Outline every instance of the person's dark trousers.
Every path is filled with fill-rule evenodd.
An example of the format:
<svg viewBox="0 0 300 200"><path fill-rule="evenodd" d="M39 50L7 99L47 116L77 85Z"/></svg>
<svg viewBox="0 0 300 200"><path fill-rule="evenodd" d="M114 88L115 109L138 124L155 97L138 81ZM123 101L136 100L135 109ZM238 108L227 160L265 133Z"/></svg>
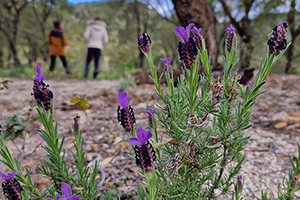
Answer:
<svg viewBox="0 0 300 200"><path fill-rule="evenodd" d="M96 79L99 72L99 62L101 54L101 49L97 48L88 48L88 51L86 61L86 65L84 75L85 80L88 76L89 70L89 65L93 58L94 58L95 70L94 68L93 78Z"/></svg>
<svg viewBox="0 0 300 200"><path fill-rule="evenodd" d="M67 65L66 57L64 56L59 56L63 65L63 66L65 69L68 76L70 73L70 71ZM51 62L50 67L50 71L51 73L54 69L55 68L56 56L52 56L51 54Z"/></svg>

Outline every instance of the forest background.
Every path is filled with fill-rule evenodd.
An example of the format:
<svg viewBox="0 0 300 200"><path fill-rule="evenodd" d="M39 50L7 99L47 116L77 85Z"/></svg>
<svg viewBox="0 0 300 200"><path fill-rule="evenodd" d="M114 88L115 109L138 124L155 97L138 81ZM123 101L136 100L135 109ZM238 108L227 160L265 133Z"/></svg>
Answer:
<svg viewBox="0 0 300 200"><path fill-rule="evenodd" d="M106 22L110 41L102 52L100 68L101 72L100 79L117 79L131 74L141 69L147 69L146 60L138 48L137 39L143 32L147 32L154 44L152 50L155 62L160 68L164 65L158 59L171 57L173 68L180 68L177 50L179 38L174 33L174 27L183 26L193 22L198 27L202 28L201 33L206 40L209 53L212 57L212 67L217 68L221 66L217 63L222 63L222 58L226 35L226 29L231 23L236 30L239 43L240 69L251 68L256 68L266 49L266 43L272 28L281 22L289 23L288 34L288 39L292 44L285 56L278 61L273 71L275 73L300 73L300 36L300 2L296 0L194 0L187 1L183 0L171 0L172 7L166 7L166 0L148 0L134 1L120 0L86 4L72 5L65 0L0 0L0 77L8 77L31 78L34 73L36 64L40 64L47 77L49 70L49 61L47 37L53 26L52 22L56 20L63 21L69 45L66 48L68 64L72 72L72 78L82 79L87 49L83 36L88 20L99 17ZM61 62L57 61L54 76L60 78L66 78Z"/></svg>

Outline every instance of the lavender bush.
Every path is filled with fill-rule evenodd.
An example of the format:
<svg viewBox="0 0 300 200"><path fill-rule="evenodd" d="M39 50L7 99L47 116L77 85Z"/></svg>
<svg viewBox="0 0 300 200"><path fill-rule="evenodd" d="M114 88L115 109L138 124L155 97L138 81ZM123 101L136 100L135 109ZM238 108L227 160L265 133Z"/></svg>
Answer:
<svg viewBox="0 0 300 200"><path fill-rule="evenodd" d="M277 61L288 47L286 40L287 23L281 23L273 29L272 35L268 42L267 54L264 62L260 63L259 68L254 80L246 86L241 85L238 81L236 52L237 40L232 24L227 30L228 34L225 47L225 55L223 59L224 74L215 79L212 75L212 68L204 39L200 34L200 30L191 23L186 28L178 27L174 29L175 34L183 39L178 45L179 57L183 64L182 69L183 74L179 78L177 88L175 88L172 68L170 58L160 60L165 64L164 72L159 78L154 64L151 52L151 39L145 32L138 40L138 45L148 60L154 87L159 98L156 110L147 110L149 130L145 131L139 127L136 131L132 120L134 115L132 107L128 107L130 100L125 93L120 92L118 99L121 105L128 112L118 110L118 120L126 131L136 155L134 159L141 170L141 174L147 185L138 184L138 194L141 199L218 199L243 199L241 194L243 189L242 178L240 172L242 164L247 156L242 152L250 137L242 133L251 127L250 120L252 115L251 110L254 104L266 90L262 89L268 75ZM299 149L299 156L294 163L291 159L292 168L283 182L283 191L278 192L278 199L289 199L300 198L295 195L296 191L300 190L299 182L300 176L300 146ZM169 137L159 137L157 133L157 124ZM160 84L162 76L166 77L167 83L165 87ZM266 193L262 192L262 199L268 199ZM203 75L198 73L200 67L204 69ZM158 119L158 123L154 119Z"/></svg>

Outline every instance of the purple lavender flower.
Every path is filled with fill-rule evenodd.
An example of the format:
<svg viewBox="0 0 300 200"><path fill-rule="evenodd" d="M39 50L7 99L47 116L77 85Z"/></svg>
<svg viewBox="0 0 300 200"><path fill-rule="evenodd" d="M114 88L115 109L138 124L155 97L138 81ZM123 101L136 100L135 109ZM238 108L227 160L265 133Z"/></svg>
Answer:
<svg viewBox="0 0 300 200"><path fill-rule="evenodd" d="M79 126L78 122L78 118L76 117L72 118L74 119L74 123L73 128L74 126L74 132L77 133L78 133Z"/></svg>
<svg viewBox="0 0 300 200"><path fill-rule="evenodd" d="M154 152L153 146L149 143L149 139L153 136L152 135L151 131L146 131L146 134L143 129L144 128L140 128L136 130L136 133L137 137L129 138L128 140L131 144L135 145L136 161L137 166L141 167L145 172L150 173L153 167L153 164L156 159L155 150Z"/></svg>
<svg viewBox="0 0 300 200"><path fill-rule="evenodd" d="M152 110L150 107L149 110L144 111L148 114L148 121L150 128L152 128L154 123L155 123L155 118L153 114L155 113L155 110Z"/></svg>
<svg viewBox="0 0 300 200"><path fill-rule="evenodd" d="M237 176L237 180L238 190L241 191L242 189L242 176L238 175Z"/></svg>
<svg viewBox="0 0 300 200"><path fill-rule="evenodd" d="M202 49L202 35L200 33L201 28L199 28L199 29L194 26L192 30L192 31L194 35L194 39L197 46L200 52Z"/></svg>
<svg viewBox="0 0 300 200"><path fill-rule="evenodd" d="M138 44L142 51L145 51L143 52L148 53L151 46L151 41L149 36L145 33L143 33L142 36L141 35L138 39Z"/></svg>
<svg viewBox="0 0 300 200"><path fill-rule="evenodd" d="M185 65L187 69L191 69L192 65L195 61L195 60L197 53L197 46L193 38L192 39L189 35L191 27L195 25L192 23L186 27L186 29L183 27L178 27L174 29L176 35L182 38L183 42L179 42L178 46L178 50L180 58L180 60L182 60Z"/></svg>
<svg viewBox="0 0 300 200"><path fill-rule="evenodd" d="M33 95L37 103L37 104L42 105L42 102L44 106L46 111L50 110L51 106L51 101L53 97L53 93L52 92L49 88L49 85L47 85L42 81L46 79L45 78L42 74L39 64L36 67L37 74L35 78L34 77L33 91L32 95Z"/></svg>
<svg viewBox="0 0 300 200"><path fill-rule="evenodd" d="M167 70L167 68L168 68L170 76L172 79L173 70L171 64L171 60L169 56L167 59L165 59L159 58L161 59L159 60L165 64L164 71L164 75Z"/></svg>
<svg viewBox="0 0 300 200"><path fill-rule="evenodd" d="M70 186L66 183L62 182L62 193L61 197L59 194L55 199L56 200L81 200L79 196L75 195L72 195L72 191ZM55 200L53 199L47 199L50 200Z"/></svg>
<svg viewBox="0 0 300 200"><path fill-rule="evenodd" d="M1 177L3 181L2 185L3 193L9 200L21 200L21 192L23 189L20 185L18 181L17 180L13 178L16 174L20 173L20 171L15 172L7 174L7 175L3 173L0 170L0 177Z"/></svg>
<svg viewBox="0 0 300 200"><path fill-rule="evenodd" d="M120 92L118 95L118 101L122 107L121 109L119 105L117 111L117 118L118 122L121 122L121 124L125 130L125 131L130 133L133 125L135 123L135 119L133 110L131 106L129 105L130 99L131 98L128 98L126 93Z"/></svg>
<svg viewBox="0 0 300 200"><path fill-rule="evenodd" d="M287 41L286 39L287 35L286 34L287 30L286 30L288 26L287 23L279 23L278 26L274 27L271 38L269 39L267 43L269 46L269 47L270 54L277 53L275 54L276 56L278 55L285 49L287 45Z"/></svg>
<svg viewBox="0 0 300 200"><path fill-rule="evenodd" d="M237 42L236 35L234 31L234 27L233 29L232 24L230 24L230 27L229 27L225 30L229 33L227 39L227 51L230 52L232 47L233 38L235 38L234 41L234 48L236 48Z"/></svg>

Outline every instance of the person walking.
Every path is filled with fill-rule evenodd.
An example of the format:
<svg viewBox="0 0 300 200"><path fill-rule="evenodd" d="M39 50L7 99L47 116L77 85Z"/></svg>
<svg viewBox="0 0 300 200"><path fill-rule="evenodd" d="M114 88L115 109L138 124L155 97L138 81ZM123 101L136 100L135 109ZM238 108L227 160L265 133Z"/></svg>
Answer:
<svg viewBox="0 0 300 200"><path fill-rule="evenodd" d="M50 47L50 54L49 52L51 59L50 68L50 72L53 72L55 67L56 57L59 56L63 65L64 69L65 68L67 75L70 75L70 71L67 64L65 50L64 52L64 47L68 45L66 38L66 34L63 32L64 26L62 22L58 21L53 21L54 29L50 31L50 32L48 36L48 43Z"/></svg>
<svg viewBox="0 0 300 200"><path fill-rule="evenodd" d="M103 49L104 45L108 43L110 41L109 40L106 28L106 23L99 18L98 17L93 20L88 21L88 24L86 29L84 33L84 37L87 43L88 50L87 54L86 63L84 74L84 78L87 79L88 77L89 69L89 65L93 58L95 67L93 75L93 79L96 79L99 72L99 62L101 54L101 50Z"/></svg>

